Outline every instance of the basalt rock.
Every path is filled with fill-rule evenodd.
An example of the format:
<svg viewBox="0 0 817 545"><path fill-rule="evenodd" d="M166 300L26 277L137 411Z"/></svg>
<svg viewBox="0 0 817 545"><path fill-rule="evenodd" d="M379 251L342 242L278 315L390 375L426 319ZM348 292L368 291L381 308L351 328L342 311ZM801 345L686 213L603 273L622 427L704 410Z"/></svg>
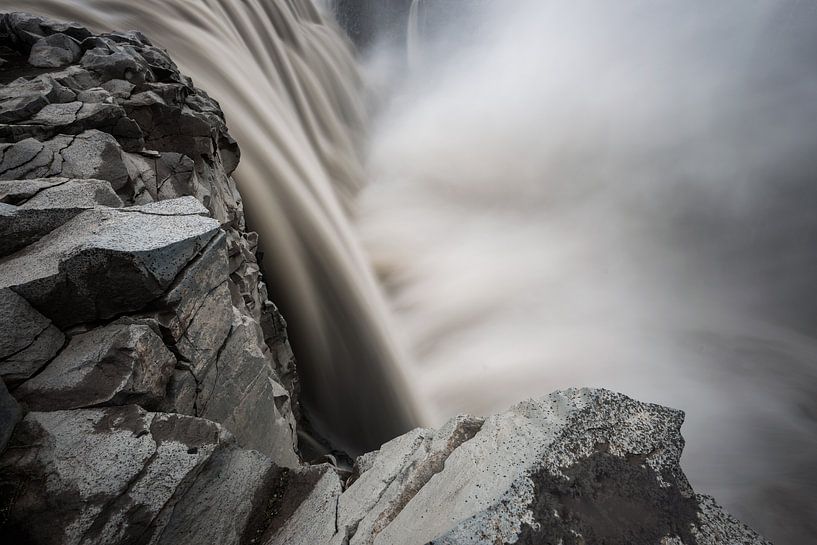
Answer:
<svg viewBox="0 0 817 545"><path fill-rule="evenodd" d="M285 330L270 338L261 323L283 323L269 301L255 256L257 237L246 230L242 203L231 175L240 155L217 103L186 78L167 54L137 31L96 35L75 23L64 23L22 13L0 13L0 201L0 325L6 333L0 344L0 374L26 409L42 413L128 405L203 418L223 425L242 447L255 449L275 467L298 467L293 381L280 379L276 367L281 360L289 377L293 367Z"/></svg>
<svg viewBox="0 0 817 545"><path fill-rule="evenodd" d="M467 544L555 544L576 545L594 543L614 545L763 545L769 543L726 513L709 498L694 493L680 468L682 412L644 403L603 390L568 390L534 401L526 401L501 414L484 419L458 416L438 431L419 429L385 444L380 451L363 456L357 461L356 480L338 497L337 528L332 544L442 545Z"/></svg>

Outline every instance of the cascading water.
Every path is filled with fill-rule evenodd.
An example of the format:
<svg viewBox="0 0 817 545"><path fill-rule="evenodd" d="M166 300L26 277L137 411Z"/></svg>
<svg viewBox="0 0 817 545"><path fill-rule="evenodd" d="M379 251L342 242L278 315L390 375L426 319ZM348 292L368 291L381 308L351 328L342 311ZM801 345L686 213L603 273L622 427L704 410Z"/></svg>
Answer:
<svg viewBox="0 0 817 545"><path fill-rule="evenodd" d="M94 28L139 28L170 52L184 70L220 101L244 154L237 176L252 223L267 254L263 264L294 334L306 399L323 428L354 447L368 448L422 419L412 397L438 422L459 411L486 413L563 386L601 385L687 411L685 467L697 488L715 495L730 509L782 544L814 541L817 504L816 304L809 295L815 276L817 137L817 78L813 62L816 10L806 2L692 2L628 0L616 3L532 0L512 2L414 0L407 25L412 71L387 48L371 47L366 73L381 93L373 102L384 105L367 140L361 80L347 44L307 0L0 0L1 5L79 21ZM370 258L390 298L390 313L367 264ZM401 352L397 336L407 341L412 358ZM440 14L454 6L453 26Z"/></svg>
<svg viewBox="0 0 817 545"><path fill-rule="evenodd" d="M0 8L24 10L78 22L98 30L140 29L160 46L168 49L180 67L222 104L231 132L241 145L242 161L235 174L252 228L260 233L260 246L266 254L263 264L275 301L282 305L298 359L304 399L314 424L337 444L354 451L370 449L417 424L418 415L397 362L405 359L392 337L382 297L346 216L364 179L359 154L365 121L359 73L349 44L333 24L327 24L310 0L51 0L1 1Z"/></svg>
<svg viewBox="0 0 817 545"><path fill-rule="evenodd" d="M401 331L414 351L418 393L437 423L456 412L491 413L523 398L559 388L586 385L606 387L687 411L685 468L696 488L712 494L778 543L807 543L817 539L817 342L813 291L817 266L817 189L814 184L817 167L817 6L807 2L689 2L628 0L621 2L523 0L503 2L413 0L409 23L409 74L386 70L377 45L369 50L371 72L397 74L376 118L368 158L371 185L360 195L359 230L392 299Z"/></svg>

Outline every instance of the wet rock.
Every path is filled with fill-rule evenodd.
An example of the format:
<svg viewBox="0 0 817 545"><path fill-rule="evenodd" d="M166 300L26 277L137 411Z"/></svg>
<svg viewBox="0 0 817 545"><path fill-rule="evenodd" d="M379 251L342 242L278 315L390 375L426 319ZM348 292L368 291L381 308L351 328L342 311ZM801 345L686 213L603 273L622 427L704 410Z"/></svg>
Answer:
<svg viewBox="0 0 817 545"><path fill-rule="evenodd" d="M14 395L28 410L49 411L109 405L137 404L149 409L154 407L164 398L166 386L177 360L165 346L160 336L147 325L115 323L74 337L65 349L40 373L17 388Z"/></svg>
<svg viewBox="0 0 817 545"><path fill-rule="evenodd" d="M57 324L63 326L98 320L141 309L164 292L183 269L219 230L217 222L197 215L199 209L191 209L191 215L165 216L130 210L96 208L82 213L9 259L0 268L0 288L11 287Z"/></svg>
<svg viewBox="0 0 817 545"><path fill-rule="evenodd" d="M680 430L684 414L667 408L637 402L622 395L600 390L569 390L524 403L484 421L456 418L440 431L416 430L385 445L381 450L358 461L359 478L339 497L338 531L331 543L402 545L424 543L446 544L543 543L603 543L627 545L666 543L680 544L769 543L746 527L722 512L719 507L693 492L678 465L683 445Z"/></svg>
<svg viewBox="0 0 817 545"><path fill-rule="evenodd" d="M22 78L16 80L7 85L0 88L0 123L14 123L28 119L48 104L72 101L77 95L51 77L46 75L30 80Z"/></svg>
<svg viewBox="0 0 817 545"><path fill-rule="evenodd" d="M9 393L4 381L0 378L0 455L4 451L15 427L22 417L22 412L17 402Z"/></svg>
<svg viewBox="0 0 817 545"><path fill-rule="evenodd" d="M54 68L66 66L74 63L80 59L82 52L79 44L76 40L65 34L59 33L55 33L40 39L33 44L29 58L29 64L36 67L45 68Z"/></svg>
<svg viewBox="0 0 817 545"><path fill-rule="evenodd" d="M113 191L109 182L98 180L78 180L56 179L52 182L42 179L30 181L8 181L0 182L0 197L13 195L20 204L16 206L0 204L0 256L5 256L15 252L35 242L51 231L64 224L83 211L98 206L121 207L123 203ZM28 198L23 200L26 193Z"/></svg>
<svg viewBox="0 0 817 545"><path fill-rule="evenodd" d="M64 344L64 336L47 318L38 312L24 299L10 289L1 289L0 294L0 328L4 333L0 337L0 375L6 383L15 384L27 379L40 369L57 354Z"/></svg>

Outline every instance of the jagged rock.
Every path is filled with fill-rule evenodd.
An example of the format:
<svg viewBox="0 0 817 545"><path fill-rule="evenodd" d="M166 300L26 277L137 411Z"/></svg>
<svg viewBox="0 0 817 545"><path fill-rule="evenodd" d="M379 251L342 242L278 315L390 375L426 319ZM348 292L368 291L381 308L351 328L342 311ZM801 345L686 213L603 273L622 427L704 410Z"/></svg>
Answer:
<svg viewBox="0 0 817 545"><path fill-rule="evenodd" d="M29 64L36 67L45 68L54 68L66 66L74 63L79 60L82 53L82 49L77 41L66 34L56 33L40 39L33 44L29 58Z"/></svg>
<svg viewBox="0 0 817 545"><path fill-rule="evenodd" d="M85 211L6 261L0 269L0 288L10 287L61 327L113 317L128 312L139 310L162 294L182 270L218 232L218 222L198 215L200 209L190 207L189 214L166 216L140 211L138 206L128 209L96 209Z"/></svg>
<svg viewBox="0 0 817 545"><path fill-rule="evenodd" d="M111 408L28 414L18 426L7 451L0 459L0 496L7 519L3 532L5 538L17 543L68 544L91 543L129 543L139 538L149 541L152 537L160 543L187 543L187 539L169 540L171 536L184 537L185 532L193 531L205 543L238 543L255 505L275 486L275 468L270 461L252 453L238 452L230 435L217 424L201 419L169 414L149 413L135 406ZM195 510L206 511L207 517L194 519ZM171 530L170 536L161 536L165 529Z"/></svg>
<svg viewBox="0 0 817 545"><path fill-rule="evenodd" d="M46 75L30 80L20 78L0 88L0 123L14 123L28 119L48 104L66 102L76 99L76 94L65 87L50 76Z"/></svg>
<svg viewBox="0 0 817 545"><path fill-rule="evenodd" d="M0 180L14 180L31 178L56 177L92 179L108 180L116 191L120 189L129 181L128 171L122 157L122 152L116 140L109 134L96 130L89 130L75 136L61 135L42 142L30 137L12 145L0 145L0 149L3 153L0 163Z"/></svg>
<svg viewBox="0 0 817 545"><path fill-rule="evenodd" d="M64 344L64 336L47 318L38 312L24 299L10 289L0 289L0 328L4 333L0 337L0 375L5 382L13 384L28 379L54 357Z"/></svg>
<svg viewBox="0 0 817 545"><path fill-rule="evenodd" d="M283 508L271 520L266 533L266 539L255 541L266 545L305 545L328 544L337 531L336 522L337 504L342 488L338 475L328 466L316 466L301 472L301 484L288 487L287 492L279 501Z"/></svg>
<svg viewBox="0 0 817 545"><path fill-rule="evenodd" d="M17 206L0 203L0 256L5 256L15 252L33 243L85 210L98 206L119 207L123 205L121 200L113 191L109 182L97 180L38 179L40 180L0 181L0 200L11 200L21 203Z"/></svg>
<svg viewBox="0 0 817 545"><path fill-rule="evenodd" d="M73 337L67 347L40 373L17 388L14 396L30 411L49 411L111 405L137 404L149 409L153 408L164 398L166 386L177 360L165 346L160 336L145 324L114 324Z"/></svg>
<svg viewBox="0 0 817 545"><path fill-rule="evenodd" d="M4 381L0 378L0 455L4 451L15 427L22 417L22 412L17 402L9 393Z"/></svg>
<svg viewBox="0 0 817 545"><path fill-rule="evenodd" d="M114 79L122 79L135 84L140 84L155 79L146 61L129 46L122 47L109 43L104 46L91 49L84 54L81 60L82 67L99 75L102 82Z"/></svg>
<svg viewBox="0 0 817 545"><path fill-rule="evenodd" d="M359 478L341 495L338 506L338 531L331 543L405 545L436 544L555 543L573 544L602 543L629 545L665 543L679 545L767 544L765 540L723 512L710 499L694 494L678 465L683 445L680 431L682 412L640 402L603 390L567 390L538 400L522 403L504 413L482 420L456 418L438 432L420 429L396 439L358 461Z"/></svg>

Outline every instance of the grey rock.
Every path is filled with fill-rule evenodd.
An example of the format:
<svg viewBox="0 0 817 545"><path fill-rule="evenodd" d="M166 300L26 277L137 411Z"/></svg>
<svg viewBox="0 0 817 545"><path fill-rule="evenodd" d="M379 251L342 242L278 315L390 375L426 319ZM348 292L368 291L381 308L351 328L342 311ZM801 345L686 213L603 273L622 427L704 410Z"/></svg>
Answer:
<svg viewBox="0 0 817 545"><path fill-rule="evenodd" d="M216 221L196 215L190 215L166 216L113 209L96 208L82 213L4 262L0 268L0 287L11 287L57 324L63 326L98 320L141 309L164 292L183 269L219 230Z"/></svg>
<svg viewBox="0 0 817 545"><path fill-rule="evenodd" d="M404 545L432 543L437 544L551 543L704 544L765 544L769 543L691 489L678 464L684 443L680 433L683 414L671 409L643 403L603 390L566 390L538 400L525 402L482 422L466 418L455 419L438 432L420 429L387 443L381 450L358 461L359 478L342 494L338 506L338 531L331 543Z"/></svg>
<svg viewBox="0 0 817 545"><path fill-rule="evenodd" d="M288 487L286 495L280 501L287 509L272 519L268 531L269 536L262 542L266 545L305 545L328 544L336 531L336 516L337 504L342 488L340 480L330 466L314 466L306 470L302 470L298 476L300 481Z"/></svg>
<svg viewBox="0 0 817 545"><path fill-rule="evenodd" d="M0 181L0 202L7 204L18 205L23 203L44 189L67 182L68 178L45 178L41 179L12 180Z"/></svg>
<svg viewBox="0 0 817 545"><path fill-rule="evenodd" d="M36 67L45 68L56 68L66 66L76 62L81 58L82 50L78 42L73 38L65 34L59 33L55 33L40 39L33 44L29 58L29 64Z"/></svg>
<svg viewBox="0 0 817 545"><path fill-rule="evenodd" d="M111 405L138 404L147 409L154 408L165 395L165 388L176 362L175 356L164 346L161 338L148 325L116 323L73 337L68 345L41 373L19 386L15 391L15 397L30 411L49 411Z"/></svg>
<svg viewBox="0 0 817 545"><path fill-rule="evenodd" d="M102 82L114 79L122 79L138 85L147 81L153 81L154 77L146 61L130 47L109 46L107 47L96 47L85 52L80 63L83 68L98 74Z"/></svg>
<svg viewBox="0 0 817 545"><path fill-rule="evenodd" d="M252 513L252 508L275 484L274 465L254 454L237 452L231 436L214 422L184 416L147 412L135 406L28 414L18 426L7 451L0 459L0 488L6 494L15 491L15 500L7 508L4 534L14 542L50 544L109 543L131 543L139 537L147 542L170 543L161 536L166 528L173 537L184 535L184 530L192 531L205 543L236 543ZM193 520L196 510L207 513L207 517Z"/></svg>
<svg viewBox="0 0 817 545"><path fill-rule="evenodd" d="M16 180L20 179L58 177L108 180L116 191L122 188L128 181L128 172L123 160L120 147L112 135L96 130L89 130L75 136L61 135L41 143L33 138L24 140L7 147L0 161L0 180Z"/></svg>
<svg viewBox="0 0 817 545"><path fill-rule="evenodd" d="M58 179L53 184L43 180L36 180L27 185L25 181L12 181L0 182L0 194L13 195L19 202L26 194L29 198L17 206L0 204L0 256L5 256L15 252L35 242L51 231L64 224L83 211L98 206L122 207L122 201L113 191L109 182L98 180L74 180ZM9 189L2 189L8 185Z"/></svg>
<svg viewBox="0 0 817 545"><path fill-rule="evenodd" d="M15 399L9 393L4 381L0 378L0 455L4 451L15 427L22 417L22 411Z"/></svg>
<svg viewBox="0 0 817 545"><path fill-rule="evenodd" d="M50 321L37 311L24 299L10 289L1 289L0 294L0 328L4 333L0 338L0 376L8 383L15 384L27 379L40 369L57 354L64 344L64 336Z"/></svg>
<svg viewBox="0 0 817 545"><path fill-rule="evenodd" d="M48 104L72 101L77 96L74 92L68 89L47 74L31 80L20 78L5 86L0 87L0 123L14 123L28 119Z"/></svg>

